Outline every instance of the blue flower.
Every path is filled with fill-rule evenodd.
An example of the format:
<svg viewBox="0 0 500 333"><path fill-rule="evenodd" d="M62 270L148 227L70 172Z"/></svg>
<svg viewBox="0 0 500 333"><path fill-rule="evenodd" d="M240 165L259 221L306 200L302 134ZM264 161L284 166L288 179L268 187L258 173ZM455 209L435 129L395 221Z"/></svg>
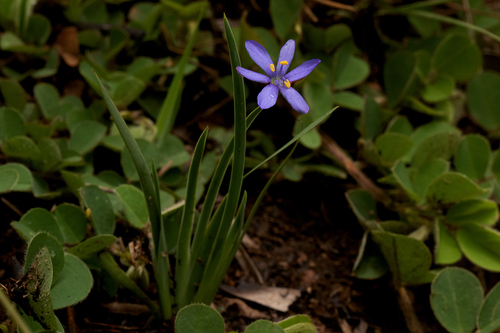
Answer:
<svg viewBox="0 0 500 333"><path fill-rule="evenodd" d="M255 63L264 70L267 75L262 74L237 66L236 69L238 73L247 79L253 81L267 84L258 95L257 102L261 109L267 109L275 105L280 92L294 109L300 113L308 113L309 107L304 99L292 86L293 83L306 77L321 61L317 59L308 60L287 74L291 62L292 62L295 50L295 41L290 38L281 49L277 65L275 66L265 48L258 43L252 40L246 40L245 46L250 56Z"/></svg>

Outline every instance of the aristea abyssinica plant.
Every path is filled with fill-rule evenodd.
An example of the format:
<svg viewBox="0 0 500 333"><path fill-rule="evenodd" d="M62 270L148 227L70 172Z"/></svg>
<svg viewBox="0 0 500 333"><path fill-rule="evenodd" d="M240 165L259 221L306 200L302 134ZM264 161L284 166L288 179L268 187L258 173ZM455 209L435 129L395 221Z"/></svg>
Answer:
<svg viewBox="0 0 500 333"><path fill-rule="evenodd" d="M194 302L207 304L211 303L226 272L234 256L264 194L291 155L284 159L259 195L249 215L245 218L247 194L242 190L244 175L246 143L246 131L263 108L257 108L246 117L243 77L237 74L237 69L242 70L235 40L228 22L225 17L225 25L232 69L232 78L234 98L234 136L221 156L206 194L202 210L198 215L195 211L196 195L200 166L207 138L208 128L202 133L195 148L188 174L186 199L177 209L181 209L177 248L167 242L170 236L170 225L161 213L159 202L159 180L156 172L150 173L148 166L136 142L131 135L124 121L100 80L98 81L109 109L124 141L129 149L140 177L148 208L152 232L152 258L160 301L160 310L151 300L117 265L110 253L105 252L100 255L101 265L122 285L133 292L163 319L170 319L173 313ZM214 209L216 199L230 162L232 162L228 192L218 208ZM291 80L303 78L315 67L310 64L289 73L282 82L286 87L290 84L286 79ZM268 158L272 158L297 140L331 114L331 110L298 134L289 142ZM292 88L288 88L285 96L298 111L307 112L307 104L300 103L298 93L294 94ZM286 51L286 56L280 56L284 62L292 60L294 43L289 41L282 51ZM284 75L288 67L280 63L277 71ZM176 251L175 266L168 255ZM157 135L161 144L162 132ZM270 89L279 89L277 85L272 85ZM269 103L260 106L270 107Z"/></svg>

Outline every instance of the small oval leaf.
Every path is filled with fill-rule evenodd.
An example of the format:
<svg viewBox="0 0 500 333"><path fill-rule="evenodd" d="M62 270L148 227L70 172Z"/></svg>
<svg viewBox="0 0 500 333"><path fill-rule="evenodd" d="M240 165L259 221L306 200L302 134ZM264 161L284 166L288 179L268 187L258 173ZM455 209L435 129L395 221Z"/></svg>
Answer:
<svg viewBox="0 0 500 333"><path fill-rule="evenodd" d="M442 270L435 278L431 286L431 293L430 298L431 306L437 319L449 332L456 333L461 333L472 332L476 326L476 320L483 298L483 290L478 278L465 269L454 267L450 267Z"/></svg>

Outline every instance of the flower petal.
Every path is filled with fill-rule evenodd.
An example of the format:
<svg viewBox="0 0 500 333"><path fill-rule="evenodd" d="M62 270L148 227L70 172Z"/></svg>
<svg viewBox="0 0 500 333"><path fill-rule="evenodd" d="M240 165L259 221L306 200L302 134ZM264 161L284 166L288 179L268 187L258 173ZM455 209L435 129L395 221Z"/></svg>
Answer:
<svg viewBox="0 0 500 333"><path fill-rule="evenodd" d="M281 49L280 52L277 67L277 77L282 77L287 71L293 59L295 50L295 42L293 39L289 39ZM286 64L281 64L282 62L286 62Z"/></svg>
<svg viewBox="0 0 500 333"><path fill-rule="evenodd" d="M279 88L279 89L285 98L292 107L292 108L298 112L303 114L308 113L309 109L308 105L302 96L293 88L287 88L284 86Z"/></svg>
<svg viewBox="0 0 500 333"><path fill-rule="evenodd" d="M273 64L272 60L268 53L264 47L258 43L252 40L248 40L245 42L245 46L252 60L260 67L261 67L268 76L274 78L276 74L271 70L270 65Z"/></svg>
<svg viewBox="0 0 500 333"><path fill-rule="evenodd" d="M267 76L263 74L259 73L237 66L236 71L245 78L252 81L263 83L270 83L271 79Z"/></svg>
<svg viewBox="0 0 500 333"><path fill-rule="evenodd" d="M267 109L275 105L278 97L279 92L279 88L275 85L273 84L269 84L263 88L257 97L257 103L261 109Z"/></svg>
<svg viewBox="0 0 500 333"><path fill-rule="evenodd" d="M303 63L287 74L282 78L287 79L291 82L303 79L305 77L321 62L319 59L313 59L307 61Z"/></svg>

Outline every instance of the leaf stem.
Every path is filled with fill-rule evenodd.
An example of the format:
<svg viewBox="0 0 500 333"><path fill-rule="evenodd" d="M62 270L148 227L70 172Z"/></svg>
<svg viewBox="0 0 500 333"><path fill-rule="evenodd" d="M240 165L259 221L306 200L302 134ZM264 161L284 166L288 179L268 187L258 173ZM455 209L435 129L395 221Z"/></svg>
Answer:
<svg viewBox="0 0 500 333"><path fill-rule="evenodd" d="M415 7L408 5L410 6L405 6L388 9L381 10L376 14L379 16L395 14L399 14L404 15L421 17L435 20L463 27L472 30L476 31L485 35L499 42L500 42L500 36L497 35L485 29L469 23L465 22L461 20L449 17L439 14L431 12L420 10L411 10Z"/></svg>

